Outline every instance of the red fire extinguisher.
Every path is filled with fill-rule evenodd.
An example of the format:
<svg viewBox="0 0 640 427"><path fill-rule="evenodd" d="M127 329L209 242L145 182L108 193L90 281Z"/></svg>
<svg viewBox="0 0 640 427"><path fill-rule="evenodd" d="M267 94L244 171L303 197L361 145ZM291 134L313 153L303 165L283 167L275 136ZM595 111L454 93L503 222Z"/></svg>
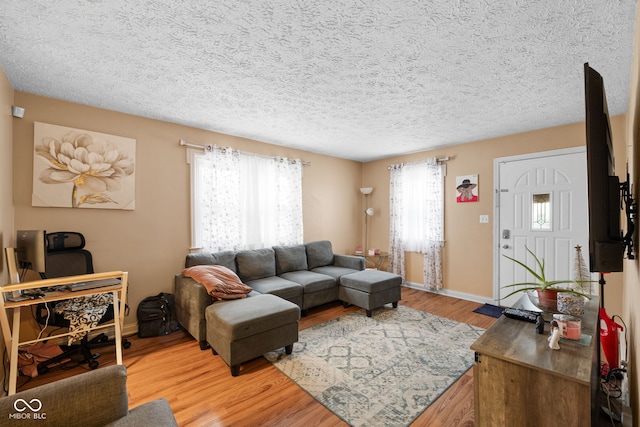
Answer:
<svg viewBox="0 0 640 427"><path fill-rule="evenodd" d="M600 308L600 335L602 348L610 369L615 369L619 367L619 340L618 333L623 330L623 327L617 323L607 315L605 308Z"/></svg>

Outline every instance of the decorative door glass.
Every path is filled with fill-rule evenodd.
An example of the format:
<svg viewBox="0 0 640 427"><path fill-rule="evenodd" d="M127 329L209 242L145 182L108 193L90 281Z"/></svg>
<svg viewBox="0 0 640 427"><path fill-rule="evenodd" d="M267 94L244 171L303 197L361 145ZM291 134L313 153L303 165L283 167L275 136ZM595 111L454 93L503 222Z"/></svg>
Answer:
<svg viewBox="0 0 640 427"><path fill-rule="evenodd" d="M552 229L551 200L551 196L548 192L543 194L533 194L532 199L532 230L545 231L549 231Z"/></svg>

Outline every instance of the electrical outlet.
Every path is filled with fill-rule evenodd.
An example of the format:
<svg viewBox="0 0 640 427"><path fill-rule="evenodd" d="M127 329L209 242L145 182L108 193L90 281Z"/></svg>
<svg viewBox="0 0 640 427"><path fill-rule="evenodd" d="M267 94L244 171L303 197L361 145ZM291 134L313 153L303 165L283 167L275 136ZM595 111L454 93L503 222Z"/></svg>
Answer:
<svg viewBox="0 0 640 427"><path fill-rule="evenodd" d="M480 215L480 223L489 223L489 215Z"/></svg>

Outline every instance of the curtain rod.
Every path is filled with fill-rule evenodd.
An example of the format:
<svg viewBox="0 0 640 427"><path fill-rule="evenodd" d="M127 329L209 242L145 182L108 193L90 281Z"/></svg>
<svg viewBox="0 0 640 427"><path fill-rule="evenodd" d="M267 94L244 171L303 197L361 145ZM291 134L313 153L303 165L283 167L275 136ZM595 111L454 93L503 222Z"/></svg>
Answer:
<svg viewBox="0 0 640 427"><path fill-rule="evenodd" d="M205 145L196 144L180 139L178 145L192 148L201 149L205 151L210 152L218 146L209 144ZM306 162L301 160L302 166L311 166L311 162ZM276 159L280 157L277 156L263 156L261 157L274 158ZM254 153L246 153L242 152L243 154L247 154L261 156Z"/></svg>
<svg viewBox="0 0 640 427"><path fill-rule="evenodd" d="M441 164L450 160L450 158L451 157L447 156L442 158L437 158L436 161ZM404 164L406 163L401 163L399 164L390 165L386 168L389 169L389 170L395 167L402 166L406 165ZM423 161L422 161L407 163L405 164L420 163L424 162L427 160Z"/></svg>

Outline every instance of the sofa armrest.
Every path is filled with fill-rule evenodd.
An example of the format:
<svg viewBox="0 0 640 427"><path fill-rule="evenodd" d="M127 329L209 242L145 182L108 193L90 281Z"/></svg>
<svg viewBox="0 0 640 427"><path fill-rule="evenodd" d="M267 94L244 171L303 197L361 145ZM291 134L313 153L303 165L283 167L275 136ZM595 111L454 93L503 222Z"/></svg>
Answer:
<svg viewBox="0 0 640 427"><path fill-rule="evenodd" d="M161 398L138 406L130 411L127 416L107 425L110 427L136 427L143 426L166 427L177 427L178 425L167 399Z"/></svg>
<svg viewBox="0 0 640 427"><path fill-rule="evenodd" d="M178 274L175 277L174 291L176 308L176 317L181 326L185 328L194 338L200 342L206 342L206 332L205 309L212 303L212 299L203 285L190 278Z"/></svg>
<svg viewBox="0 0 640 427"><path fill-rule="evenodd" d="M22 418L15 418L16 425L35 425L41 423L49 425L71 426L105 425L128 415L128 397L126 387L126 367L122 365L112 365L76 375L17 393L13 395L0 398L0 415L5 419L10 418L13 413L16 417L29 415L32 424L22 424L30 421ZM24 402L29 403L29 408ZM46 417L39 419L35 417Z"/></svg>
<svg viewBox="0 0 640 427"><path fill-rule="evenodd" d="M357 270L364 270L366 266L366 262L364 257L350 255L334 254L334 265L338 267L342 267L349 268Z"/></svg>

